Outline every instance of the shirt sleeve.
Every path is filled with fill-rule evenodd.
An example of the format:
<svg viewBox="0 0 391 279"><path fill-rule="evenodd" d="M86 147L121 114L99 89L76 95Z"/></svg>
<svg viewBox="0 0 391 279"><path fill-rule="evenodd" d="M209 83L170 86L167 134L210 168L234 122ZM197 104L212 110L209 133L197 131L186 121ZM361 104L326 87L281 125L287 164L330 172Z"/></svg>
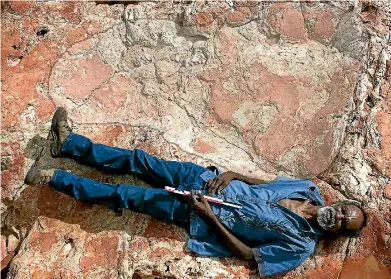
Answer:
<svg viewBox="0 0 391 279"><path fill-rule="evenodd" d="M309 255L308 251L302 248L289 243L287 242L279 241L277 242L265 243L253 249L254 256L257 262L258 266L258 270L261 276L268 276L289 271L299 266Z"/></svg>
<svg viewBox="0 0 391 279"><path fill-rule="evenodd" d="M202 218L195 214L191 210L190 217L190 229L189 227L190 238L188 242L188 248L192 251L196 253L204 256L217 257L230 257L234 256L230 250L221 240L217 232L208 225Z"/></svg>

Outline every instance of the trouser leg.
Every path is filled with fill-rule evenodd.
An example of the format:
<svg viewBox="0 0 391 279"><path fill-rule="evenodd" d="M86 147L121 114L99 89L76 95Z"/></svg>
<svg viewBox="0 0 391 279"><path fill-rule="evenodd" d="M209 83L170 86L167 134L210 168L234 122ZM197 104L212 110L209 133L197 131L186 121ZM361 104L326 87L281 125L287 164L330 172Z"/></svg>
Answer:
<svg viewBox="0 0 391 279"><path fill-rule="evenodd" d="M153 156L142 150L138 149L129 150L100 144L93 143L90 139L80 135L71 133L65 140L62 148L61 155L72 158L80 163L96 167L103 170L121 173L126 173L136 175L155 187L162 187L167 186L176 187L182 184L195 183L204 184L200 176L206 169L193 163L188 162L166 161Z"/></svg>
<svg viewBox="0 0 391 279"><path fill-rule="evenodd" d="M147 188L133 185L119 184L114 185L100 182L85 178L60 170L56 170L49 184L51 188L69 195L79 200L101 205L105 205L113 209L124 208L149 215L166 222L173 222L184 227L189 221L189 217L190 209L186 198L181 196L170 193L162 189Z"/></svg>

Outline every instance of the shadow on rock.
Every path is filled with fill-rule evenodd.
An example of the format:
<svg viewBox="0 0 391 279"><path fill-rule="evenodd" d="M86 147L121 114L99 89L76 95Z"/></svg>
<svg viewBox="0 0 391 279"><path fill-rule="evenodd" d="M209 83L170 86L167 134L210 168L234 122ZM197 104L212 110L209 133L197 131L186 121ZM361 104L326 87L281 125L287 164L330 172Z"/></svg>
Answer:
<svg viewBox="0 0 391 279"><path fill-rule="evenodd" d="M13 211L8 213L10 222L15 222L24 227L31 228L38 216L43 216L56 219L66 223L80 225L80 228L91 233L97 233L108 230L119 230L127 232L130 235L140 235L151 234L153 230L151 226L158 226L160 231L153 236L164 238L168 237L182 241L186 241L188 237L184 229L178 228L172 224L164 224L148 216L127 210L122 209L118 210L112 210L103 205L97 205L79 201L62 193L57 192L46 185L26 186L25 189L21 192L18 198L12 202ZM29 158L35 160L34 166L44 169L50 169L50 168L67 170L77 175L106 183L115 184L129 184L150 187L149 185L136 177L129 175L121 175L104 172L88 166L80 165L76 162L70 159L64 158L52 158L50 154L49 145L47 140L36 134L30 141L24 151L24 155ZM18 216L11 217L12 214L17 214ZM164 234L167 229L167 235Z"/></svg>

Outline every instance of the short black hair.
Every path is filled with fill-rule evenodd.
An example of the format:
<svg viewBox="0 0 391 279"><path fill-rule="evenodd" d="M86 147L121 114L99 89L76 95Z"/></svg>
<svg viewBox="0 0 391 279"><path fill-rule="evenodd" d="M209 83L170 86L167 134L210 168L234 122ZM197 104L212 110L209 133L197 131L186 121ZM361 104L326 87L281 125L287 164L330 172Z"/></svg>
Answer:
<svg viewBox="0 0 391 279"><path fill-rule="evenodd" d="M345 201L340 201L333 203L333 205L338 204L348 205L352 205L357 207L362 211L363 215L363 222L361 226L361 227L356 230L349 230L345 228L341 228L338 232L339 234L350 237L357 237L362 230L367 224L367 214L363 208L363 207L360 202L353 200L343 200Z"/></svg>

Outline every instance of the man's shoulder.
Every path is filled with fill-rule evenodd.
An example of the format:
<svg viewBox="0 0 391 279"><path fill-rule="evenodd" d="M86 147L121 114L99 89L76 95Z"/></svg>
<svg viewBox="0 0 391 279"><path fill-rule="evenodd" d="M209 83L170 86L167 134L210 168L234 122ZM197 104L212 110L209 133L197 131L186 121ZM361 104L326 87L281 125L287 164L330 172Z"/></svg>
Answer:
<svg viewBox="0 0 391 279"><path fill-rule="evenodd" d="M265 187L272 189L277 192L281 194L282 196L286 197L297 194L299 198L300 197L304 198L308 198L320 204L323 204L323 200L320 193L319 189L316 184L309 180L286 177L277 177L274 181L270 183L265 185Z"/></svg>
<svg viewBox="0 0 391 279"><path fill-rule="evenodd" d="M295 247L299 252L300 250L303 257L308 257L314 252L318 237L317 235L310 236L304 237L300 235L296 235L296 237L287 239L288 243L289 243Z"/></svg>

